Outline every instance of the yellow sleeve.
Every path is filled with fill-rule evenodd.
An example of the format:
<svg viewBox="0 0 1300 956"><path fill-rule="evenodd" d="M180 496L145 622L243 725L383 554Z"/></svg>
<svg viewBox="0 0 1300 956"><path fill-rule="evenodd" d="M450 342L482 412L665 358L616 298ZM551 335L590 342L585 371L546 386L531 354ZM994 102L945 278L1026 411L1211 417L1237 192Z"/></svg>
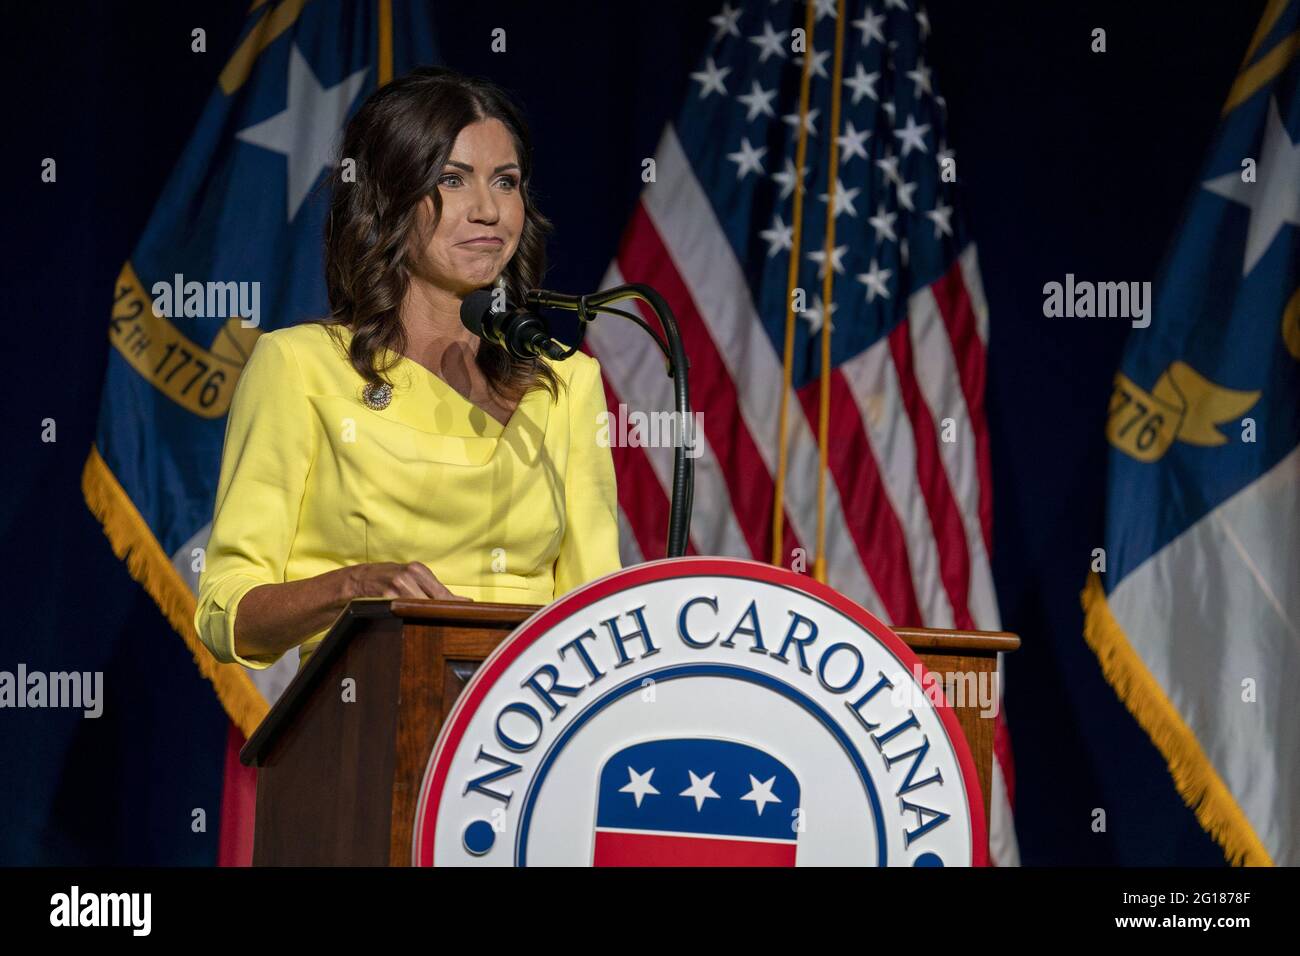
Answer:
<svg viewBox="0 0 1300 956"><path fill-rule="evenodd" d="M581 363L570 382L570 444L564 484L566 529L554 567L555 595L556 599L584 584L621 568L618 539L616 480L611 449L598 441L599 423L607 410L599 363L593 358L588 362Z"/></svg>
<svg viewBox="0 0 1300 956"><path fill-rule="evenodd" d="M228 416L213 521L200 580L195 625L199 637L219 661L259 669L271 666L281 655L244 658L234 653L234 626L239 602L248 591L261 584L281 583L296 528L307 476L315 453L311 414L303 379L291 346L269 332L259 337L237 383Z"/></svg>

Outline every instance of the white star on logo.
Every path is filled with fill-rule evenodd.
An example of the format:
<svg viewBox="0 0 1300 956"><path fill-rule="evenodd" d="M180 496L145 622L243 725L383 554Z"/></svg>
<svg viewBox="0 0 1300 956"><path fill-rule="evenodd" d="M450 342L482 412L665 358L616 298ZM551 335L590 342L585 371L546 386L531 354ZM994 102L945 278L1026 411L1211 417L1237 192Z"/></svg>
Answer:
<svg viewBox="0 0 1300 956"><path fill-rule="evenodd" d="M696 801L697 812L701 810L705 799L720 798L718 794L712 789L711 784L716 772L711 772L703 778L698 777L693 771L688 771L692 786L681 792L678 796L691 797Z"/></svg>
<svg viewBox="0 0 1300 956"><path fill-rule="evenodd" d="M650 779L656 768L649 769L644 774L640 774L629 766L629 783L619 789L619 793L629 793L634 796L636 807L639 808L645 795L659 795L659 791L651 785Z"/></svg>
<svg viewBox="0 0 1300 956"><path fill-rule="evenodd" d="M719 69L711 56L706 58L706 65L704 70L690 74L691 78L701 84L700 98L704 99L713 91L726 96L726 91L723 80L727 74L731 72L731 67L726 67Z"/></svg>
<svg viewBox="0 0 1300 956"><path fill-rule="evenodd" d="M237 139L285 155L287 162L287 209L289 222L293 220L322 170L332 165L335 144L353 101L364 85L368 69L359 70L328 89L321 86L307 61L295 44L290 49L285 110L235 134Z"/></svg>
<svg viewBox="0 0 1300 956"><path fill-rule="evenodd" d="M770 802L778 803L782 800L771 792L776 778L775 775L761 784L752 773L749 777L751 784L751 791L739 799L754 802L759 816L761 816L766 804Z"/></svg>
<svg viewBox="0 0 1300 956"><path fill-rule="evenodd" d="M1240 170L1206 181L1203 186L1215 194L1246 206L1250 211L1242 274L1247 276L1265 254L1285 224L1300 225L1300 141L1292 142L1280 116L1277 100L1273 98L1269 103L1264 138L1258 160L1259 180L1252 183L1242 181Z"/></svg>

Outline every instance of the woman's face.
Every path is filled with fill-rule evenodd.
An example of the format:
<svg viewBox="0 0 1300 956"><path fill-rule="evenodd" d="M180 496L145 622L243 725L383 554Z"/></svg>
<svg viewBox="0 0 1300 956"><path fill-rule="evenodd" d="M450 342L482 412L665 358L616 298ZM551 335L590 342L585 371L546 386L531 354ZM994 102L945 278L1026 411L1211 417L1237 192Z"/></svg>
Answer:
<svg viewBox="0 0 1300 956"><path fill-rule="evenodd" d="M414 241L413 272L428 282L462 297L473 291L491 284L507 265L517 248L525 217L523 197L520 192L520 170L514 141L504 124L493 117L462 128L437 183L442 202L442 218L434 225L436 214L431 196L424 199L419 214Z"/></svg>

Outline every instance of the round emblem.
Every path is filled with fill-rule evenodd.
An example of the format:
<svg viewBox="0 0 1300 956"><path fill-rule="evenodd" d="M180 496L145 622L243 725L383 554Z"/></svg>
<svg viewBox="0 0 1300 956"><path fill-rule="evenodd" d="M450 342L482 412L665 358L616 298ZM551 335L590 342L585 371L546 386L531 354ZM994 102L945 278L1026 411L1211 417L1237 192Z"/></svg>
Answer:
<svg viewBox="0 0 1300 956"><path fill-rule="evenodd" d="M373 410L382 410L388 407L392 398L392 386L386 382L378 385L368 383L363 389L362 394L363 402Z"/></svg>
<svg viewBox="0 0 1300 956"><path fill-rule="evenodd" d="M678 558L641 564L591 583L536 613L497 648L471 679L441 731L424 776L412 837L415 865L798 865L941 866L981 864L987 860L983 808L973 761L952 710L922 686L926 672L912 650L869 612L813 579L757 562L719 558Z"/></svg>

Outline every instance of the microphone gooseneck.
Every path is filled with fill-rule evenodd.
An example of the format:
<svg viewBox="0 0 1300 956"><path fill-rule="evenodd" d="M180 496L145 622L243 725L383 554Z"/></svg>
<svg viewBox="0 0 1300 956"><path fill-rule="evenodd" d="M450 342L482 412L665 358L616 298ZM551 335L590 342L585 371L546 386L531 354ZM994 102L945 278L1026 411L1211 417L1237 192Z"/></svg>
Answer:
<svg viewBox="0 0 1300 956"><path fill-rule="evenodd" d="M634 322L652 337L668 361L667 373L673 381L676 413L683 423L693 421L690 402L688 380L689 364L676 320L666 301L653 287L633 282L586 295L576 296L539 289L529 290L525 295L525 306L530 309L551 308L576 312L579 320L579 344L585 332L585 326L599 314L616 315ZM675 446L671 502L666 557L680 557L686 554L693 501L694 463L682 442ZM664 333L663 340L647 323L631 312L610 307L614 303L634 298L646 304L658 319ZM702 436L695 436L696 441L702 440Z"/></svg>
<svg viewBox="0 0 1300 956"><path fill-rule="evenodd" d="M566 359L576 352L584 336L586 325L599 314L616 315L634 322L651 336L667 360L667 373L673 381L676 411L682 423L693 422L688 387L689 364L675 318L665 299L649 285L629 284L579 296L538 289L526 291L523 308L512 308L505 302L500 310L494 308L501 294L491 287L474 291L463 300L459 315L464 326L476 336L505 348L511 355L522 360L544 355L554 359ZM667 548L668 558L686 555L693 502L694 464L682 442L675 447ZM567 349L552 339L546 322L532 310L551 308L577 312L579 329L578 344ZM614 303L633 298L650 306L664 332L663 339L644 321L633 313L612 307Z"/></svg>
<svg viewBox="0 0 1300 956"><path fill-rule="evenodd" d="M542 318L530 312L508 308L503 311L495 310L496 293L490 289L480 289L470 294L461 302L460 317L463 325L476 336L505 348L513 357L522 360L543 356L558 359L567 357L565 348L551 339L548 326Z"/></svg>

